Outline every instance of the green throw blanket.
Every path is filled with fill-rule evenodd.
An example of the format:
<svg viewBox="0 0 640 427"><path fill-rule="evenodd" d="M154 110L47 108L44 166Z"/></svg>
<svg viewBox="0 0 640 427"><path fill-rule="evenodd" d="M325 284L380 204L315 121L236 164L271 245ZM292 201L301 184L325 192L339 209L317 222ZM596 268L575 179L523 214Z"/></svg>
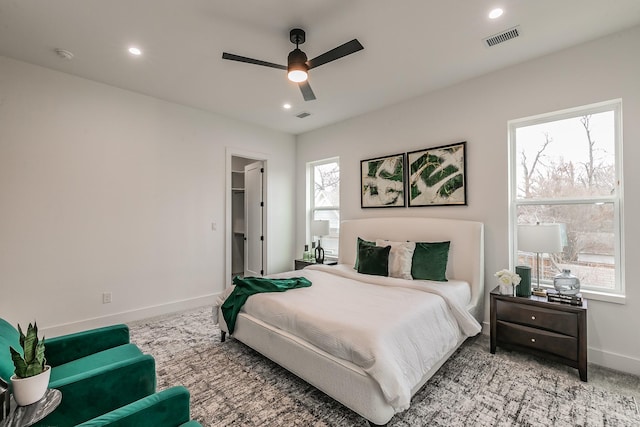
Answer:
<svg viewBox="0 0 640 427"><path fill-rule="evenodd" d="M237 316L240 310L245 303L249 296L257 293L270 292L283 292L290 289L308 287L312 284L309 280L303 277L297 277L286 279L273 279L257 277L249 277L241 278L237 275L233 280L235 288L227 298L221 307L222 312L230 334L233 333Z"/></svg>

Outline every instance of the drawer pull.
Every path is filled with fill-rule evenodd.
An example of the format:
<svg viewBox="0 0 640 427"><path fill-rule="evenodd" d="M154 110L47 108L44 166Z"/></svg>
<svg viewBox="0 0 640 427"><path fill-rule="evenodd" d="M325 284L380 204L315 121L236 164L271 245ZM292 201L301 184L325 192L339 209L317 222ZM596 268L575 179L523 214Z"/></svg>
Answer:
<svg viewBox="0 0 640 427"><path fill-rule="evenodd" d="M536 339L535 338L531 338L531 342L534 343L536 342Z"/></svg>
<svg viewBox="0 0 640 427"><path fill-rule="evenodd" d="M536 317L535 316L531 316L532 321L533 320L536 320Z"/></svg>

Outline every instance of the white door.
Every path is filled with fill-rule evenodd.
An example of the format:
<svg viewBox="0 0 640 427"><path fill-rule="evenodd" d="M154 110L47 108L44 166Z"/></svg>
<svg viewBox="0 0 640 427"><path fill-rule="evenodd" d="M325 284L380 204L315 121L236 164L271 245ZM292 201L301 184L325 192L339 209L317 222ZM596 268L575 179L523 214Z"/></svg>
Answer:
<svg viewBox="0 0 640 427"><path fill-rule="evenodd" d="M256 162L245 166L245 215L244 276L260 276L264 275L263 259L264 246L265 242L263 222L264 203L263 198L263 172L264 174L263 162Z"/></svg>

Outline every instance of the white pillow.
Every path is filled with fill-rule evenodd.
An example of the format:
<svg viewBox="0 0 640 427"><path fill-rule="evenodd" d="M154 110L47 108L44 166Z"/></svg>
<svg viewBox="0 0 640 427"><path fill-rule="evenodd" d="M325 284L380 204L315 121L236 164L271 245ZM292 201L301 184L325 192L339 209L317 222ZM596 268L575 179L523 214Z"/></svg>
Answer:
<svg viewBox="0 0 640 427"><path fill-rule="evenodd" d="M413 278L411 272L413 254L415 250L415 242L396 242L379 239L376 242L376 246L391 246L389 258L388 269L389 276L392 277L412 280Z"/></svg>

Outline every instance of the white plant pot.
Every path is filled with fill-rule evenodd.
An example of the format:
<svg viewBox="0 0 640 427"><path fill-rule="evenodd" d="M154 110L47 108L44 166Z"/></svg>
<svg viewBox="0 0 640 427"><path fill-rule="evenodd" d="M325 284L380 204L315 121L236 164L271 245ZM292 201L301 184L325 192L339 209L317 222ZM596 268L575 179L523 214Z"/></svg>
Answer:
<svg viewBox="0 0 640 427"><path fill-rule="evenodd" d="M19 378L14 374L11 378L14 399L19 406L26 406L34 403L40 400L45 394L48 388L51 371L50 365L45 365L45 370L40 374L31 377L23 378Z"/></svg>

